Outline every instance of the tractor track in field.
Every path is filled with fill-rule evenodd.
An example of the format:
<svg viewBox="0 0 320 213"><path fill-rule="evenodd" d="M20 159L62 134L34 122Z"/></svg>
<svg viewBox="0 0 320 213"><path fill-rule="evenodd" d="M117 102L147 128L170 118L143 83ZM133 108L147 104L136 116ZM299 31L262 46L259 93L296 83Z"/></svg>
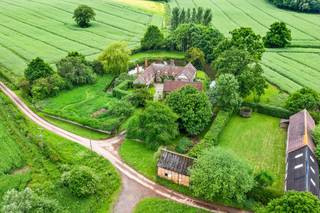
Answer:
<svg viewBox="0 0 320 213"><path fill-rule="evenodd" d="M67 131L60 128L46 121L36 114L12 91L1 82L0 83L0 90L11 99L11 100L21 111L27 117L38 125L56 134L69 140L79 144L93 151L99 155L110 161L117 170L124 176L130 180L140 185L141 190L143 188L150 190L153 194L154 193L158 196L173 200L180 203L199 208L205 209L212 212L228 212L233 213L248 212L246 211L213 203L209 203L196 199L190 197L171 190L152 181L140 174L132 168L122 161L116 150L115 146L120 144L124 140L124 135L122 134L119 135L110 139L102 140L90 140ZM121 200L117 201L121 203Z"/></svg>

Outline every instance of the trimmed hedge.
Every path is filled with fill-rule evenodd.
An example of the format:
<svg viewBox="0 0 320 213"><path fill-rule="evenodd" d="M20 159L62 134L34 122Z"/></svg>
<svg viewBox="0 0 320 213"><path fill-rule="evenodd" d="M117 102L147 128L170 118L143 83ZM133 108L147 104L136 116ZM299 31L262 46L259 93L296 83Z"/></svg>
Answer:
<svg viewBox="0 0 320 213"><path fill-rule="evenodd" d="M132 83L132 81L128 80L126 80L124 81L114 88L113 87L112 95L117 98L121 99L121 98L126 96L130 94L130 93L131 92L127 91Z"/></svg>
<svg viewBox="0 0 320 213"><path fill-rule="evenodd" d="M283 118L288 118L294 113L286 109L279 107L264 104L256 103L251 103L245 102L241 104L243 105L241 106L245 106L250 107L254 110L253 111L263 114L269 115L274 117Z"/></svg>
<svg viewBox="0 0 320 213"><path fill-rule="evenodd" d="M214 146L218 145L218 140L220 135L230 120L233 114L233 112L229 111L219 111L209 130L208 131L205 135L203 139L197 145L193 147L189 154L189 155L193 157L197 157L203 150L212 146Z"/></svg>

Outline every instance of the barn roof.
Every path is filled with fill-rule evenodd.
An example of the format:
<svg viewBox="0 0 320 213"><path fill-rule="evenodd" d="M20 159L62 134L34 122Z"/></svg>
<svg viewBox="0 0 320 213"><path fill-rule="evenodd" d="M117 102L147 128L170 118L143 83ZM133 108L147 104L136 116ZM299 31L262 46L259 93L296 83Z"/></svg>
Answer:
<svg viewBox="0 0 320 213"><path fill-rule="evenodd" d="M168 80L164 82L164 86L163 91L165 92L169 92L177 90L186 86L191 86L195 88L200 91L202 91L202 83L200 82L192 82L176 81Z"/></svg>
<svg viewBox="0 0 320 213"><path fill-rule="evenodd" d="M311 116L310 115L307 110L303 110L291 116L289 120L287 148L287 152L289 153L293 151L297 150L305 146L308 146L313 153L315 149L315 145L312 138L312 131L315 127L315 123Z"/></svg>
<svg viewBox="0 0 320 213"><path fill-rule="evenodd" d="M158 162L157 166L164 169L172 171L188 176L189 174L188 170L192 165L194 161L194 159L190 157L183 155L167 150L163 149L161 152L160 158Z"/></svg>

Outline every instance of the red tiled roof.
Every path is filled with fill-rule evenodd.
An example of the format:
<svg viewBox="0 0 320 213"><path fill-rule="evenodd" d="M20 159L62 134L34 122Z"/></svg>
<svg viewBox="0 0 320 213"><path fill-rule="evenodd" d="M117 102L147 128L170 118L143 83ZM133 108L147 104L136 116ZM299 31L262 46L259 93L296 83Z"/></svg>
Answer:
<svg viewBox="0 0 320 213"><path fill-rule="evenodd" d="M201 82L192 82L176 81L168 80L164 82L164 87L163 91L165 92L169 92L180 89L181 88L187 86L191 86L195 88L200 91L202 91L203 87Z"/></svg>

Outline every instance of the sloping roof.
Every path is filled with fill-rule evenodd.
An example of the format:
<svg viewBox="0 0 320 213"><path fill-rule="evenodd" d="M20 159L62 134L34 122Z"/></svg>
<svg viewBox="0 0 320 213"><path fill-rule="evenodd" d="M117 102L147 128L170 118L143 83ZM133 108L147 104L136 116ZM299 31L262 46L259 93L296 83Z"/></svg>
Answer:
<svg viewBox="0 0 320 213"><path fill-rule="evenodd" d="M311 116L310 115L307 110L303 110L291 116L289 120L287 147L287 153L297 150L305 146L308 146L311 150L313 153L315 149L315 145L312 138L312 131L315 127L315 123Z"/></svg>
<svg viewBox="0 0 320 213"><path fill-rule="evenodd" d="M195 88L200 91L202 91L203 87L201 82L192 82L176 81L168 80L164 82L164 86L163 91L165 92L169 92L177 90L186 86L191 86Z"/></svg>
<svg viewBox="0 0 320 213"><path fill-rule="evenodd" d="M188 176L189 174L188 170L192 165L194 161L194 159L187 156L183 155L167 150L163 149L161 152L160 158L158 162L157 166L164 169L172 171Z"/></svg>

